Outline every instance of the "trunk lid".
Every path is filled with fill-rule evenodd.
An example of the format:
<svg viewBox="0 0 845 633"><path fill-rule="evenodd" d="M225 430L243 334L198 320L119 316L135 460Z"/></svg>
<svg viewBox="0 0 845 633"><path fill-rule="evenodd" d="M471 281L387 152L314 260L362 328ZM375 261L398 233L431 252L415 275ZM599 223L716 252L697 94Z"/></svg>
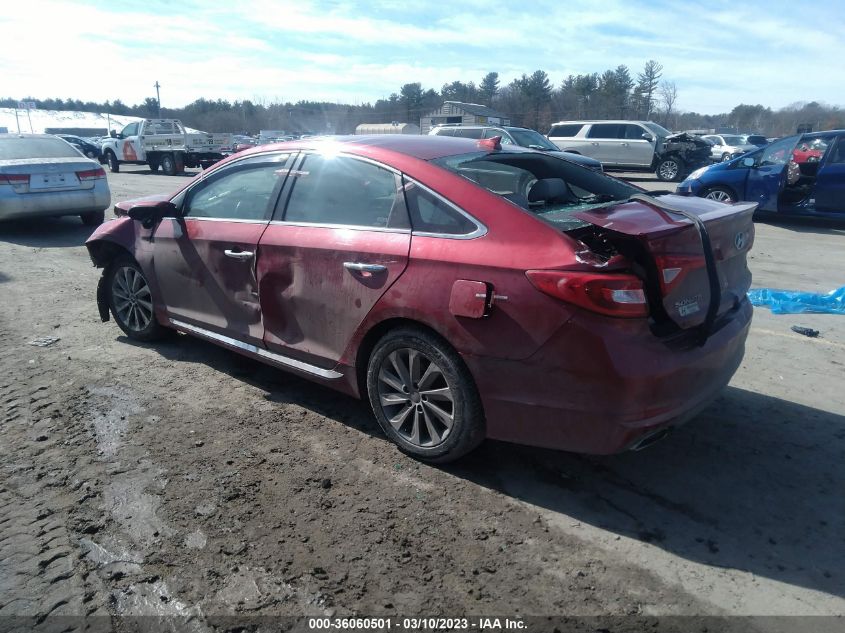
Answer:
<svg viewBox="0 0 845 633"><path fill-rule="evenodd" d="M754 238L753 214L756 203L740 203L729 205L699 198L690 198L672 195L663 195L658 197L639 196L634 200L620 204L576 212L571 215L607 232L604 238L615 246L619 252L635 262L646 279L649 301L656 319L668 319L682 329L694 328L714 319L738 305L750 287L751 274L747 266L747 255ZM703 245L697 220L703 224L706 232ZM715 305L711 307L712 288L717 296ZM712 277L707 261L712 261ZM707 249L712 253L712 258L705 254Z"/></svg>
<svg viewBox="0 0 845 633"><path fill-rule="evenodd" d="M93 189L94 181L86 177L80 178L79 174L85 174L101 168L98 163L89 159L80 157L14 159L0 162L0 176L7 176L13 190L19 194L87 189ZM14 179L14 176L28 176L26 179Z"/></svg>

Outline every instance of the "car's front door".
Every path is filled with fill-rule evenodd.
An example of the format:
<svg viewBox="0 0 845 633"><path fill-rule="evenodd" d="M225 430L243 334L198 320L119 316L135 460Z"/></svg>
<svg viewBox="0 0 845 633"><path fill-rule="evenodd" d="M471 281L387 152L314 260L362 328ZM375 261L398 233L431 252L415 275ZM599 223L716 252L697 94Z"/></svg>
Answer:
<svg viewBox="0 0 845 633"><path fill-rule="evenodd" d="M121 156L120 160L127 161L131 161L144 160L138 155L141 153L138 141L138 137L140 122L133 122L125 127L121 133L121 139L118 146Z"/></svg>
<svg viewBox="0 0 845 633"><path fill-rule="evenodd" d="M352 336L375 303L406 269L411 240L410 227L398 172L356 156L306 153L294 170L282 198L286 201L262 237L259 245L258 278L265 331L265 344L269 350L324 369L336 366Z"/></svg>
<svg viewBox="0 0 845 633"><path fill-rule="evenodd" d="M765 211L778 211L778 198L786 183L787 173L787 164L800 137L792 136L775 142L763 149L750 155L746 159L755 158L753 167L748 168L748 175L746 180L745 195L742 199L758 203L758 209Z"/></svg>
<svg viewBox="0 0 845 633"><path fill-rule="evenodd" d="M815 186L815 208L820 211L837 212L845 213L845 136L840 136L829 149L817 174Z"/></svg>
<svg viewBox="0 0 845 633"><path fill-rule="evenodd" d="M244 159L215 171L187 191L181 203L181 217L165 218L158 226L152 238L154 274L168 315L179 326L197 327L256 345L261 345L263 334L256 273L257 248L260 237L266 228L287 174L288 161L293 159L290 153L275 153Z"/></svg>

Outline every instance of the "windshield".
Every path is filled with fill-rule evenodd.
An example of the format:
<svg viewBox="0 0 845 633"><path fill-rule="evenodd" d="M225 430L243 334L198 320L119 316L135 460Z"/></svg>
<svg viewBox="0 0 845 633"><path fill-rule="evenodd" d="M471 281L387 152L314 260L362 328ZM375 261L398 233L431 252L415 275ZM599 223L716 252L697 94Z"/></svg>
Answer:
<svg viewBox="0 0 845 633"><path fill-rule="evenodd" d="M575 212L591 209L613 202L627 200L631 195L643 192L640 188L592 170L548 154L524 152L476 152L436 159L432 162L467 179L480 186L505 198L519 207L564 230L582 227L587 224L571 215Z"/></svg>
<svg viewBox="0 0 845 633"><path fill-rule="evenodd" d="M80 155L78 151L66 142L57 138L9 137L11 138L0 139L0 160L12 160L36 158L78 158Z"/></svg>
<svg viewBox="0 0 845 633"><path fill-rule="evenodd" d="M558 151L559 149L555 144L551 142L544 136L533 130L518 130L510 129L508 131L515 140L518 145L532 148Z"/></svg>
<svg viewBox="0 0 845 633"><path fill-rule="evenodd" d="M736 135L722 135L722 139L726 145L741 145L746 144L744 138L740 136Z"/></svg>
<svg viewBox="0 0 845 633"><path fill-rule="evenodd" d="M659 137L666 137L672 134L670 131L655 123L651 122L646 122L645 125Z"/></svg>

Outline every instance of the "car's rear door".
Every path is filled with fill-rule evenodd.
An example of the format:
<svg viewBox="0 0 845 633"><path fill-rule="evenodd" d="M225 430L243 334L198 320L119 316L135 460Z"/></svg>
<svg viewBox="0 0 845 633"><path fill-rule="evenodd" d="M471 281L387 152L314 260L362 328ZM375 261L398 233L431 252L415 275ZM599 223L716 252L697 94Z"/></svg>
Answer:
<svg viewBox="0 0 845 633"><path fill-rule="evenodd" d="M815 206L817 210L832 212L840 212L845 214L845 136L840 136L829 150L820 167L816 177L815 190Z"/></svg>
<svg viewBox="0 0 845 633"><path fill-rule="evenodd" d="M587 133L587 143L584 145L582 153L595 159L600 161L603 165L614 166L619 164L620 143L623 141L620 136L624 131L623 126L613 123L593 123Z"/></svg>
<svg viewBox="0 0 845 633"><path fill-rule="evenodd" d="M154 275L167 313L176 326L208 336L209 332L257 345L262 345L263 336L256 270L256 252L259 240L267 226L285 180L292 154L288 152L266 154L234 162L211 173L186 191L180 203L183 217L163 219L152 238Z"/></svg>
<svg viewBox="0 0 845 633"><path fill-rule="evenodd" d="M265 331L264 340L268 350L323 368L336 366L352 336L372 307L406 268L411 238L410 227L398 172L378 163L351 155L305 152L292 172L275 217L260 240L257 272Z"/></svg>

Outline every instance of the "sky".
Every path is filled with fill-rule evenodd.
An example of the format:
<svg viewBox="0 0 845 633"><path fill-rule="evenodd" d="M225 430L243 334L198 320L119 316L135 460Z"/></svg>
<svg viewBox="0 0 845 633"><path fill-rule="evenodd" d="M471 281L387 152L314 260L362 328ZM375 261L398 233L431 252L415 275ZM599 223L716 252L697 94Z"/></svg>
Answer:
<svg viewBox="0 0 845 633"><path fill-rule="evenodd" d="M761 104L775 109L805 100L845 106L845 1L810 2L771 0L766 2L590 0L457 0L453 2L286 0L147 0L143 2L46 0L13 0L0 12L0 96L122 101L131 105L155 96L154 82L160 82L163 107L180 107L200 97L264 102L309 100L359 104L385 98L410 81L436 90L454 80L478 82L488 72L497 71L503 86L521 74L543 69L557 87L568 74L599 72L625 63L635 77L650 58L663 64L663 79L676 82L678 97L675 108L709 114L727 112L740 103Z"/></svg>

